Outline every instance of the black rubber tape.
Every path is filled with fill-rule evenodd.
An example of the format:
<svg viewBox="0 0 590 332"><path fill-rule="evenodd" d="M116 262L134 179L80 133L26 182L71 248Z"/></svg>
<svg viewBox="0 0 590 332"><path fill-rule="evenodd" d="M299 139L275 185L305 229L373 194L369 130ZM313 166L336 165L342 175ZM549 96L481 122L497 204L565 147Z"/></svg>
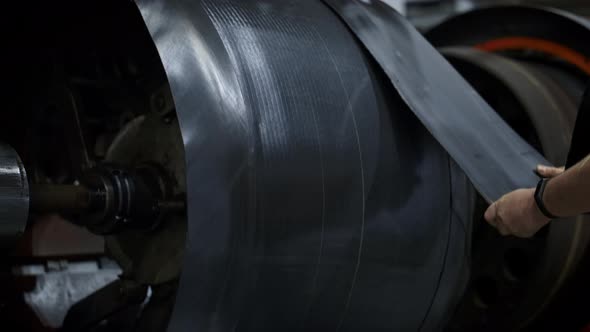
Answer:
<svg viewBox="0 0 590 332"><path fill-rule="evenodd" d="M555 146L566 147L570 145L577 107L576 102L570 98L563 88L541 71L525 63L519 62L497 54L481 51L471 47L437 48L453 66L463 74L475 87L479 89L478 85L488 80L496 80L509 89L510 93L514 95L522 107L522 110L528 119L538 139L539 147L547 160L556 165L564 165L567 157L567 149L557 148ZM499 96L505 98L500 91L493 91ZM488 91L484 90L481 94L485 97ZM499 113L503 118L508 115Z"/></svg>
<svg viewBox="0 0 590 332"><path fill-rule="evenodd" d="M491 202L496 200L506 193L516 189L534 187L539 179L533 172L537 164L550 165L541 155L514 132L411 24L394 10L382 2L374 0L322 0L334 10L356 35L381 66L399 93L414 113L463 170L486 201Z"/></svg>

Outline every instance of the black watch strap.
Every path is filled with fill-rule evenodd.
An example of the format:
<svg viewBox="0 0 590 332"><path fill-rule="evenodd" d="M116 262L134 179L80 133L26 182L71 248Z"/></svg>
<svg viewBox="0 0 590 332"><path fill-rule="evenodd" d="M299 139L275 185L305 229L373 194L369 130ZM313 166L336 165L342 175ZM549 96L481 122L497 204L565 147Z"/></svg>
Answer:
<svg viewBox="0 0 590 332"><path fill-rule="evenodd" d="M553 219L557 219L558 217L549 212L544 204L543 200L543 196L545 189L546 186L549 180L550 179L544 178L538 182L535 192L534 197L534 198L537 205L542 214L548 218Z"/></svg>

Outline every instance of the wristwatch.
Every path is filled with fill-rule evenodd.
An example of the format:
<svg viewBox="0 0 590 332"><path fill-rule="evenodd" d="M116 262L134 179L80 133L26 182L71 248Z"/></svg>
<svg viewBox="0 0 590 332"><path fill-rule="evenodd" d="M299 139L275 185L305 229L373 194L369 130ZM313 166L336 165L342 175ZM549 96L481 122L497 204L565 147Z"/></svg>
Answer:
<svg viewBox="0 0 590 332"><path fill-rule="evenodd" d="M550 179L546 178L542 178L538 183L534 194L534 198L537 205L542 214L548 218L553 219L557 219L558 217L548 211L543 201L543 196L546 186Z"/></svg>

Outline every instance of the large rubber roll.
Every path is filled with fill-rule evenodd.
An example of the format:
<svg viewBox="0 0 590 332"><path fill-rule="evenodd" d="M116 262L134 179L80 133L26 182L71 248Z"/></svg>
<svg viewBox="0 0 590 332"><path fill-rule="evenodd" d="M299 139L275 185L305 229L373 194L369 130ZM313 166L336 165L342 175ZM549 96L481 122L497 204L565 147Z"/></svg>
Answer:
<svg viewBox="0 0 590 332"><path fill-rule="evenodd" d="M360 331L373 329L402 331L442 329L465 285L474 193L466 178L427 130L415 118L377 66L334 13L319 1L189 0L141 0L137 3L158 49L170 83L186 151L188 198L188 229L186 253L170 331L283 331L288 330L325 331Z"/></svg>

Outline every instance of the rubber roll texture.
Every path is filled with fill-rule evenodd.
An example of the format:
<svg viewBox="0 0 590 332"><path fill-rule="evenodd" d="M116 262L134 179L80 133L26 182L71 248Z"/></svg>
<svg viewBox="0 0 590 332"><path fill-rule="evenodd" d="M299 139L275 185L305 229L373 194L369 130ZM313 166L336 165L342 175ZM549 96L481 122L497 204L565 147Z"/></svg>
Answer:
<svg viewBox="0 0 590 332"><path fill-rule="evenodd" d="M399 331L440 330L465 286L474 191L465 176L407 107L383 73L336 15L320 1L188 0L138 0L137 5L156 44L172 90L186 150L189 219L185 260L169 331L277 331L294 330L317 331L360 331L374 329Z"/></svg>
<svg viewBox="0 0 590 332"><path fill-rule="evenodd" d="M532 187L538 182L538 178L533 172L537 164L550 165L542 156L511 129L426 39L403 17L381 1L339 0L324 0L346 23L382 67L399 93L414 113L463 170L481 195L487 202L492 202L509 192L516 189Z"/></svg>

